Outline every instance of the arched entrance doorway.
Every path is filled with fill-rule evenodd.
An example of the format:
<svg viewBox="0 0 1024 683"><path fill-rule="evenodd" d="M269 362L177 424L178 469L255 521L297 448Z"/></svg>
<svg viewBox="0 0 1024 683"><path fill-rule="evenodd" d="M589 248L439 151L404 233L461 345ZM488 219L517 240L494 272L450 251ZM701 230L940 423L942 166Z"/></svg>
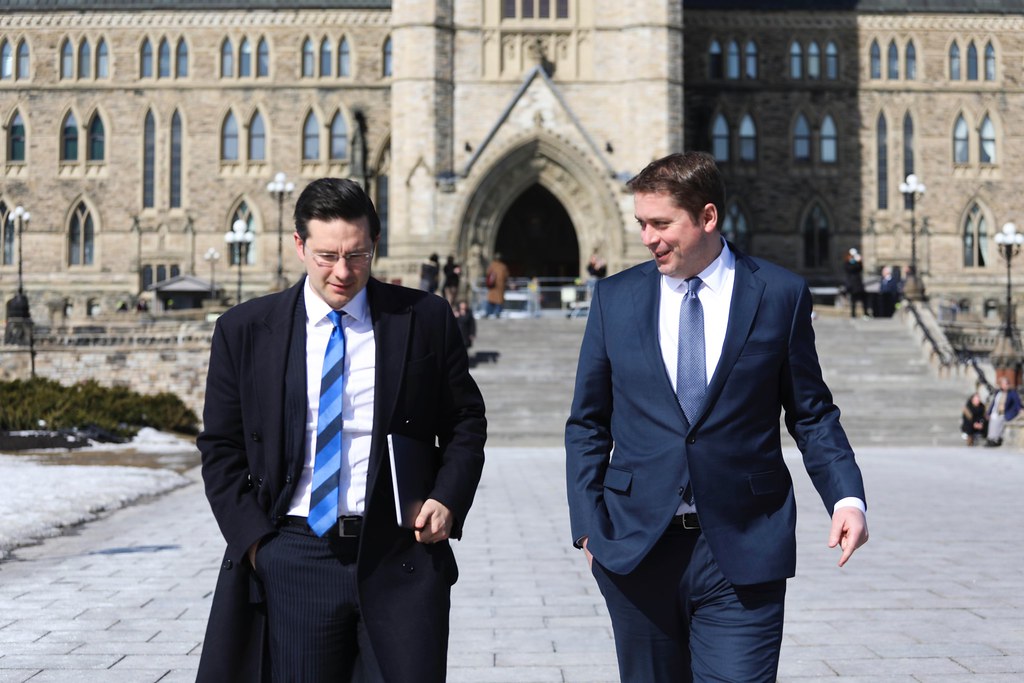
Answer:
<svg viewBox="0 0 1024 683"><path fill-rule="evenodd" d="M500 223L495 244L495 251L501 254L513 277L540 277L575 278L579 276L580 253L576 233L569 214L557 198L540 184L532 184L511 205Z"/></svg>

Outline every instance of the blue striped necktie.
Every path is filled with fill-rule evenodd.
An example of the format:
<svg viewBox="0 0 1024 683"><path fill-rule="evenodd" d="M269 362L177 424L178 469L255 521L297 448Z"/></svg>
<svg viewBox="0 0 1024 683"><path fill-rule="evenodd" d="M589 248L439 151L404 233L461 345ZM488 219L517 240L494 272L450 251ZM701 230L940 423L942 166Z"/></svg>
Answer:
<svg viewBox="0 0 1024 683"><path fill-rule="evenodd" d="M707 383L703 309L697 294L703 282L697 277L686 279L687 291L684 295L680 310L677 365L677 397L688 422L692 425L697 419L705 398Z"/></svg>
<svg viewBox="0 0 1024 683"><path fill-rule="evenodd" d="M331 311L328 316L334 326L327 345L322 372L318 415L316 447L308 523L311 528L318 536L322 536L337 522L340 490L342 409L344 381L345 340L341 322L343 312Z"/></svg>

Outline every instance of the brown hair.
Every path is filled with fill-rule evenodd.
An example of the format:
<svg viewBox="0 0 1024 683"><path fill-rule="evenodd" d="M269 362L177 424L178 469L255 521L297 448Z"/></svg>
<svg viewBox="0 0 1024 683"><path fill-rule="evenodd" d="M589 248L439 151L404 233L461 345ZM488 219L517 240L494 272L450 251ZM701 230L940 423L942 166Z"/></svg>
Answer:
<svg viewBox="0 0 1024 683"><path fill-rule="evenodd" d="M634 193L666 193L673 197L677 205L687 211L696 223L707 204L714 204L720 217L724 217L725 187L721 174L712 156L705 152L691 152L675 153L654 161L649 164L639 173L627 182L627 187Z"/></svg>

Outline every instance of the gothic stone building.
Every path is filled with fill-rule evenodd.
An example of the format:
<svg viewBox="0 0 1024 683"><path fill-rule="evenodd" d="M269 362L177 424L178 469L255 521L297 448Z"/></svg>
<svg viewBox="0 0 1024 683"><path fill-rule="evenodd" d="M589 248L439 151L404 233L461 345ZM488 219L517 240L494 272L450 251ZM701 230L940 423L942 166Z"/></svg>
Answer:
<svg viewBox="0 0 1024 683"><path fill-rule="evenodd" d="M1005 274L993 237L1005 222L1024 223L1019 178L1024 177L1024 140L1019 127L1024 105L1024 0L745 0L179 0L0 0L0 298L7 301L22 283L36 314L68 303L74 318L112 310L154 284L182 275L232 292L240 275L245 299L276 288L302 273L291 247L291 203L307 182L324 175L354 177L366 186L384 218L385 232L374 267L379 277L416 286L419 264L428 253L453 254L474 278L495 251L502 251L516 276L578 277L592 252L603 254L614 271L645 259L623 182L652 159L681 149L705 149L717 156L731 194L722 227L739 246L800 272L815 284L837 284L845 251L859 247L871 273L884 264L907 265L913 252L930 295L980 307L999 297ZM912 206L899 187L911 171L927 185ZM224 241L235 224L254 238L245 252ZM284 198L267 190L278 172L295 188ZM30 211L30 220L14 217L16 205Z"/></svg>

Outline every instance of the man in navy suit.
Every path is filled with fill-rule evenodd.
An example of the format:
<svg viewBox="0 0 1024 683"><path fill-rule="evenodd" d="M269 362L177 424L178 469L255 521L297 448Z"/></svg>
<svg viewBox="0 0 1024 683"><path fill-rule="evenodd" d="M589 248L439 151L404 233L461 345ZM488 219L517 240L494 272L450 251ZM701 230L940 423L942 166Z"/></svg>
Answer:
<svg viewBox="0 0 1024 683"><path fill-rule="evenodd" d="M198 676L199 682L257 681L419 681L441 683L446 673L450 588L459 575L448 539L459 538L482 471L486 425L482 397L468 370L467 353L449 304L441 297L376 281L369 272L381 231L379 218L364 191L354 181L326 178L310 183L295 203L295 247L307 275L288 290L240 304L220 317L213 335L202 432L198 439L207 496L227 544L213 601ZM428 493L412 530L398 526L388 451L389 434L423 442L428 465L417 469ZM321 421L338 439L317 437Z"/></svg>
<svg viewBox="0 0 1024 683"><path fill-rule="evenodd" d="M827 545L841 548L840 567L867 538L863 480L819 367L811 324L811 298L805 281L779 267L743 254L721 237L719 220L724 214L725 186L711 155L691 152L656 160L629 182L641 237L653 260L597 282L579 359L573 403L566 430L568 500L573 543L584 550L611 614L621 679L630 683L697 681L775 682L782 636L786 579L795 574L795 506L791 476L781 454L779 411L803 455L804 465L833 520Z"/></svg>

